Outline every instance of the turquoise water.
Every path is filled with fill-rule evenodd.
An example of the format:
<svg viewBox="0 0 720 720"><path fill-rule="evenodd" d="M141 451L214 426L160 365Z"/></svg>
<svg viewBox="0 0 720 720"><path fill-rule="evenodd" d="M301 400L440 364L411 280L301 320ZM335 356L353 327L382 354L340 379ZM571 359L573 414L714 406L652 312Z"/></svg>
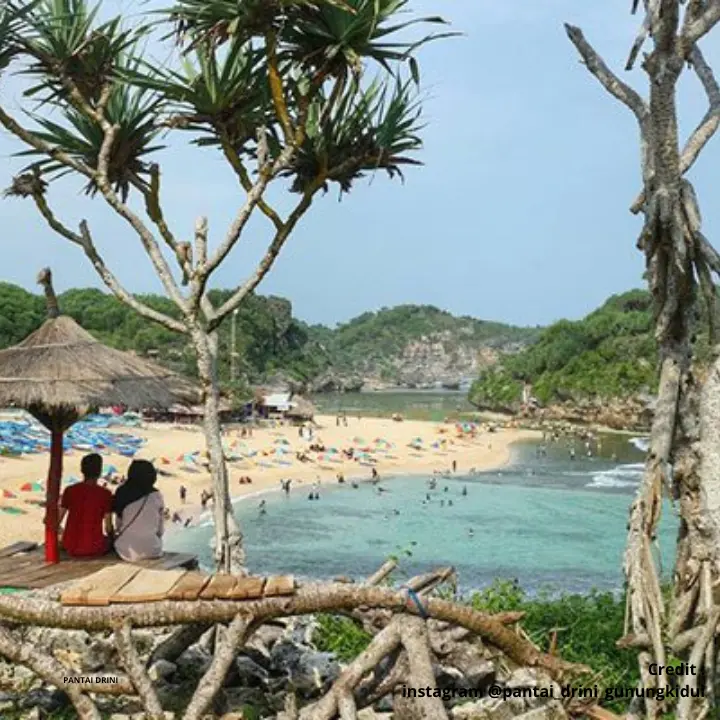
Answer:
<svg viewBox="0 0 720 720"><path fill-rule="evenodd" d="M237 511L244 528L251 571L261 573L286 572L327 579L338 575L367 576L390 555L402 555L402 569L409 575L439 566L454 565L460 573L460 585L468 589L486 586L496 578L517 578L530 592L543 588L579 592L593 588L616 589L622 586L621 564L626 535L627 513L642 472L642 442L618 436L605 439L598 457L587 458L582 443L576 445L577 460L570 460L567 445L550 446L547 457L538 457L534 443L516 447L512 464L503 470L470 477L439 478L436 490L429 490L427 477L395 478L381 483L387 492L381 494L369 483L356 488L334 485L322 486L320 501L307 501L308 486L298 485L287 498L280 494L266 495L267 515L259 516L257 498L238 504ZM190 529L172 539L173 549L194 550L209 565L210 526ZM660 535L665 567L670 567L677 523L668 507Z"/></svg>

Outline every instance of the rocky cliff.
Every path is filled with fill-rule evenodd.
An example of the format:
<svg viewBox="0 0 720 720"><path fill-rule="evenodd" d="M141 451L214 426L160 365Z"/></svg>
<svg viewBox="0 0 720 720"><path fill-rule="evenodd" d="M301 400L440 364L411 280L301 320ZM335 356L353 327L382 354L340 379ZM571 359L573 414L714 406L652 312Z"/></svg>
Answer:
<svg viewBox="0 0 720 720"><path fill-rule="evenodd" d="M342 387L356 389L360 384L367 389L380 389L389 387L429 388L442 386L457 388L475 378L482 371L493 366L506 354L517 352L534 340L538 331L530 328L522 328L465 317L458 317L430 306L411 306L407 305L365 314L332 330L311 328L309 336L321 345L330 361L329 370L315 380L313 390L320 391Z"/></svg>

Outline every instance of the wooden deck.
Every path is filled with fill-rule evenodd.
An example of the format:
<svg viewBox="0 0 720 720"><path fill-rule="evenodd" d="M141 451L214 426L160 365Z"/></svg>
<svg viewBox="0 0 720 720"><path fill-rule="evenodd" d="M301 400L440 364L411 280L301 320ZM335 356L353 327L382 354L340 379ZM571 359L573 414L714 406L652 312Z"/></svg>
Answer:
<svg viewBox="0 0 720 720"><path fill-rule="evenodd" d="M113 554L95 558L81 559L61 555L61 561L57 564L45 564L43 548L34 543L19 542L0 550L0 588L38 589L87 577L105 568L119 567L130 568L138 572L142 569L149 569L157 571L175 571L180 568L192 569L197 567L197 559L195 555L180 553L165 553L161 558L129 564Z"/></svg>
<svg viewBox="0 0 720 720"><path fill-rule="evenodd" d="M115 604L158 602L164 600L191 601L214 600L226 600L241 601L295 594L296 585L293 576L243 577L223 574L219 575L207 575L196 571L151 569L125 563L108 566L71 584L62 591L60 599L63 605L104 606Z"/></svg>

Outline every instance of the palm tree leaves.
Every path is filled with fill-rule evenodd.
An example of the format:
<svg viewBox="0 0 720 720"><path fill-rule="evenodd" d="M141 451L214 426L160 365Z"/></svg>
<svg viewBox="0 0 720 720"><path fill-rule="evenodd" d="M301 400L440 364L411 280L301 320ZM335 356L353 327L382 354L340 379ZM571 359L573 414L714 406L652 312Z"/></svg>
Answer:
<svg viewBox="0 0 720 720"><path fill-rule="evenodd" d="M303 192L319 177L325 178L327 183L338 183L341 192L349 192L354 181L364 176L368 171L384 170L392 177L396 175L402 176L402 166L421 163L407 155L421 148L420 129L420 106L412 81L390 80L378 78L365 89L353 82L328 114L326 103L318 101L310 108L306 137L291 165L283 174L292 178L292 191Z"/></svg>
<svg viewBox="0 0 720 720"><path fill-rule="evenodd" d="M123 199L127 198L131 186L149 187L144 177L150 170L145 158L163 146L154 143L160 131L155 121L160 101L143 90L126 85L116 85L110 95L105 112L109 122L118 128L111 151L107 179ZM45 141L64 150L67 154L92 168L96 168L104 137L103 129L93 120L74 108L69 106L64 113L65 125L46 118L33 116L40 129L35 134ZM64 165L52 159L44 159L30 165L50 177L59 177L70 172ZM89 181L85 189L89 194L95 194L98 189L94 181ZM43 154L35 150L29 150L19 154L23 156L35 156Z"/></svg>
<svg viewBox="0 0 720 720"><path fill-rule="evenodd" d="M112 80L117 62L129 53L146 28L130 30L122 28L120 17L104 23L98 23L97 17L99 5L91 8L85 0L40 0L26 16L22 43L26 54L31 60L24 74L38 79L39 83L25 92L28 97L38 97L44 101L55 101L60 98L68 99L68 84L61 82L63 78L71 80L84 100L93 103L98 101L103 86Z"/></svg>
<svg viewBox="0 0 720 720"><path fill-rule="evenodd" d="M201 137L195 142L200 145L217 144L220 138L229 142L236 152L242 152L249 141L255 138L259 127L273 124L266 68L261 53L250 45L234 38L225 52L221 53L205 44L197 47L192 57L184 56L181 69L157 68L145 62L138 72L127 73L123 76L134 85L150 90L163 97L164 110L169 115L165 123L168 127L185 129L199 133Z"/></svg>
<svg viewBox="0 0 720 720"><path fill-rule="evenodd" d="M449 36L454 33L429 34L415 40L389 41L392 36L405 33L411 26L427 24L446 24L445 20L439 16L415 17L403 22L397 20L398 16L408 11L408 0L347 0L348 10L326 3L304 7L293 24L287 27L282 36L285 46L285 55L292 57L295 61L324 71L333 76L342 76L351 72L357 76L361 73L363 60L373 60L389 71L391 62L410 62L413 75L417 77L417 65L410 54L422 45L436 39Z"/></svg>
<svg viewBox="0 0 720 720"><path fill-rule="evenodd" d="M349 9L349 0L178 0L168 13L176 27L176 34L181 41L188 39L192 48L200 43L208 42L213 45L222 44L232 37L245 41L252 37L264 37L270 30L277 30L284 25L294 20L294 16L299 10L325 2L338 7Z"/></svg>
<svg viewBox="0 0 720 720"><path fill-rule="evenodd" d="M244 41L257 36L265 37L271 31L277 33L279 42L279 57L331 76L360 75L363 60L369 59L380 63L388 70L390 62L408 62L416 81L418 69L412 53L423 44L456 33L432 33L417 39L391 40L399 34L406 34L411 26L432 24L445 25L446 21L438 16L412 17L405 21L399 21L398 16L408 12L410 0L178 0L169 12L176 25L179 37L193 47L205 42L215 46L234 38Z"/></svg>
<svg viewBox="0 0 720 720"><path fill-rule="evenodd" d="M258 136L266 136L271 157L279 158L287 142L293 142L294 154L282 173L294 191L302 192L322 178L326 184L337 183L343 193L365 174L382 168L394 177L408 164L419 164L411 155L421 147L415 50L423 44L450 33L430 34L414 40L413 26L445 23L439 16L418 17L408 14L409 0L178 0L159 22L183 32L186 49L175 64L156 64L144 59L138 43L151 26L127 29L118 17L104 22L87 0L35 0L24 14L0 12L0 70L4 51L22 53L26 61L21 72L34 81L25 96L51 105L52 113L31 115L38 125L37 137L96 170L108 123L118 128L110 153L108 180L125 197L132 187L145 189L149 155L159 149L158 134L172 129L194 132L196 145L219 145L235 168L256 155ZM46 158L32 166L49 179L69 172L58 160ZM379 65L379 77L370 83L362 76L368 60ZM400 81L396 64L409 63L411 80ZM85 188L92 194L98 189L93 180ZM36 157L43 154L30 149L23 154Z"/></svg>

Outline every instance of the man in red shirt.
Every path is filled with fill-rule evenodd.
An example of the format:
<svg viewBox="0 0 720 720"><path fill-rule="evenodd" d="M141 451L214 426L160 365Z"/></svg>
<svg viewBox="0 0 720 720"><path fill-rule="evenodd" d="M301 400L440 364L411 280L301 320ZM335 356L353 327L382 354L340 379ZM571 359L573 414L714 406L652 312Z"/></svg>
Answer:
<svg viewBox="0 0 720 720"><path fill-rule="evenodd" d="M110 537L112 533L112 520L111 516L112 500L112 492L97 484L102 472L102 457L98 454L90 454L82 458L81 465L83 482L67 487L62 494L59 523L60 527L67 514L67 520L62 538L63 546L68 555L75 557L101 556L110 550Z"/></svg>

